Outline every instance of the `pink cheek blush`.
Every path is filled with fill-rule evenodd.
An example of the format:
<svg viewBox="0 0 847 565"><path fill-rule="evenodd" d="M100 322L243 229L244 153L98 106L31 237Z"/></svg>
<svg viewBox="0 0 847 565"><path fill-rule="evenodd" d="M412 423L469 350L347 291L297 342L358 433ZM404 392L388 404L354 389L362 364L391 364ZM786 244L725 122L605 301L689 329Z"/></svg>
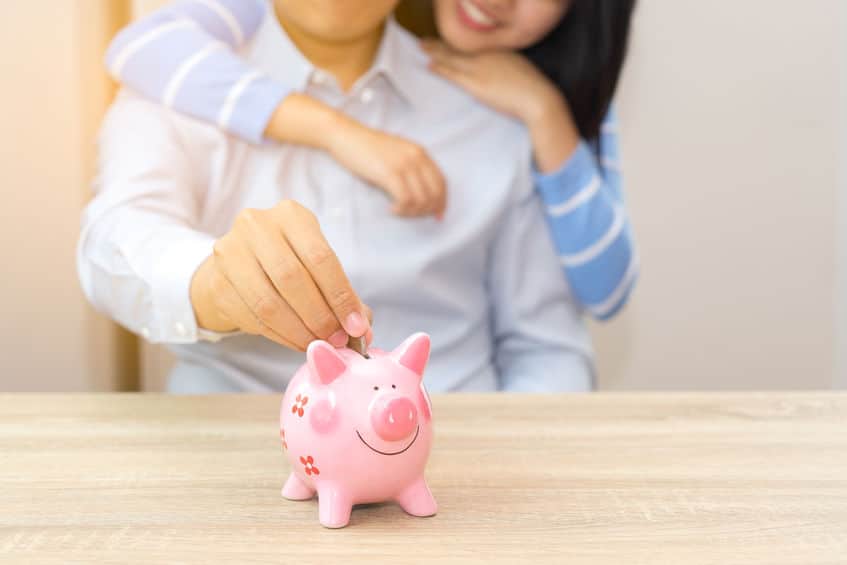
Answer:
<svg viewBox="0 0 847 565"><path fill-rule="evenodd" d="M310 413L310 424L313 430L320 434L325 435L330 433L334 430L338 423L338 413L331 402L326 399L322 399L315 404Z"/></svg>

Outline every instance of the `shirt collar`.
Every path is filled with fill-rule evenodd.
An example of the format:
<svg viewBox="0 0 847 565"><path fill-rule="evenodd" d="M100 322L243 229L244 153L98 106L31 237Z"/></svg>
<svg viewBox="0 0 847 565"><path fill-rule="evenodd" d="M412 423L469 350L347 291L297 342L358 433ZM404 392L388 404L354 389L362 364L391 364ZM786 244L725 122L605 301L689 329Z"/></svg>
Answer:
<svg viewBox="0 0 847 565"><path fill-rule="evenodd" d="M390 16L387 21L382 41L370 73L384 76L401 97L407 102L413 106L417 104L416 73L427 72L416 63L415 53L420 50L410 48L415 40Z"/></svg>
<svg viewBox="0 0 847 565"><path fill-rule="evenodd" d="M296 47L278 21L272 9L268 11L266 17L258 33L249 57L251 62L274 79L296 90L305 90L316 68ZM415 72L426 72L425 68L416 61L421 55L421 50L414 48L414 39L391 16L387 20L382 40L371 68L357 83L354 90L366 84L376 76L383 76L392 87L405 101L414 106L418 99Z"/></svg>

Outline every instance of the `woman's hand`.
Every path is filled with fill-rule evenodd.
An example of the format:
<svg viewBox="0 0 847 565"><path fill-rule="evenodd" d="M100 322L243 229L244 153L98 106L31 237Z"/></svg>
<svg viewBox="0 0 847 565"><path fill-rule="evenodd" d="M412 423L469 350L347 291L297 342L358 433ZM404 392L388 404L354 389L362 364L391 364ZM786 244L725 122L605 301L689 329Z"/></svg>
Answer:
<svg viewBox="0 0 847 565"><path fill-rule="evenodd" d="M533 122L540 117L547 107L561 97L557 89L533 64L520 54L509 51L489 51L473 54L466 54L455 51L442 42L435 40L423 40L420 45L430 57L430 69L434 72L462 87L484 104L527 123Z"/></svg>
<svg viewBox="0 0 847 565"><path fill-rule="evenodd" d="M430 67L433 72L461 86L481 102L501 112L521 120L529 130L532 142L535 164L539 171L547 173L557 170L572 155L580 140L579 133L565 98L556 86L522 55L508 51L490 51L474 54L465 54L454 51L440 41L424 40L420 45L431 58Z"/></svg>
<svg viewBox="0 0 847 565"><path fill-rule="evenodd" d="M422 147L405 139L369 128L339 111L306 95L294 93L284 98L269 120L265 135L281 143L289 143L318 148L328 152L347 169L386 192L393 202L393 213L404 216L417 216L434 215L439 218L444 214L446 203L446 184L440 169Z"/></svg>
<svg viewBox="0 0 847 565"><path fill-rule="evenodd" d="M191 282L190 295L198 325L208 330L222 332L239 330L250 334L261 335L290 348L302 351L315 339L324 339L339 347L347 343L348 336L371 338L369 319L370 313L353 290L336 256L322 234L317 219L310 211L293 201L284 201L268 210L247 209L239 213L230 232L216 242L213 254L199 268Z"/></svg>
<svg viewBox="0 0 847 565"><path fill-rule="evenodd" d="M418 216L433 215L440 219L444 214L446 206L446 183L440 170L425 150L420 146L403 138L372 129L350 119L343 119L330 136L327 149L334 158L351 171L386 192L393 202L393 213L402 216Z"/></svg>

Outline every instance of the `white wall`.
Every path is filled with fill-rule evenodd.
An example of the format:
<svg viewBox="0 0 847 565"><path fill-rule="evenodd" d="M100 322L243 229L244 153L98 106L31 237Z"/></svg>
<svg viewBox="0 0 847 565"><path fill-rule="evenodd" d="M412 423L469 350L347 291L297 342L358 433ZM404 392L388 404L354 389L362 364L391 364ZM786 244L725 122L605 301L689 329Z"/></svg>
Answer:
<svg viewBox="0 0 847 565"><path fill-rule="evenodd" d="M837 314L836 331L836 359L835 368L836 374L835 383L838 388L847 389L847 7L840 5L841 17L840 35L841 39L841 85L839 107L841 142L840 158L841 174L839 190L838 225L839 229L837 253L838 274L836 288L836 310Z"/></svg>
<svg viewBox="0 0 847 565"><path fill-rule="evenodd" d="M642 276L632 304L619 320L596 331L603 385L612 388L800 388L833 386L834 376L836 308L836 272L839 157L843 158L838 75L843 72L845 23L842 1L818 0L806 4L785 0L642 0L638 10L630 63L625 73L620 97L627 190L642 258Z"/></svg>
<svg viewBox="0 0 847 565"><path fill-rule="evenodd" d="M0 66L3 70L0 112L0 170L3 218L0 224L0 255L3 264L0 300L0 391L108 390L118 388L127 371L121 368L125 342L112 324L94 312L84 300L76 275L75 252L81 209L87 198L93 152L93 136L110 90L100 63L107 35L112 34L118 14L118 0L54 0L48 8L37 2L0 2Z"/></svg>
<svg viewBox="0 0 847 565"><path fill-rule="evenodd" d="M74 73L78 70L75 28L67 23L75 18L70 5L57 5L52 17L43 22L44 10L31 3L8 2L0 7L0 35L3 39L0 62L5 77L0 117L4 132L0 139L0 168L2 172L3 220L0 224L0 254L3 258L3 291L0 295L0 349L0 377L4 390L36 389L59 384L70 389L84 389L86 385L84 334L86 312L76 281L73 259L78 220L70 211L79 208L82 198L79 182L82 176L80 159L73 159L81 139L81 126L78 115L82 106ZM56 49L41 46L45 41ZM32 33L40 27L43 35Z"/></svg>

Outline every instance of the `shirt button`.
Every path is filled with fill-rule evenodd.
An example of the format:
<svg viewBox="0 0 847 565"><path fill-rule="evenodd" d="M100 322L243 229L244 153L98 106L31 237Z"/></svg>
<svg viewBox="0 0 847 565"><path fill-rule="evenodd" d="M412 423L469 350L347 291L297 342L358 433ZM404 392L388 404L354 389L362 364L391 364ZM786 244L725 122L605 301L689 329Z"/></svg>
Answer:
<svg viewBox="0 0 847 565"><path fill-rule="evenodd" d="M174 326L174 328L176 332L179 336L183 337L187 334L187 330L186 326L182 323L181 322L177 322Z"/></svg>
<svg viewBox="0 0 847 565"><path fill-rule="evenodd" d="M144 339L149 340L151 335L150 331L148 327L143 327L141 330L141 334Z"/></svg>
<svg viewBox="0 0 847 565"><path fill-rule="evenodd" d="M361 92L360 97L361 101L366 104L370 102L373 98L374 94L373 90L369 88L366 88Z"/></svg>

